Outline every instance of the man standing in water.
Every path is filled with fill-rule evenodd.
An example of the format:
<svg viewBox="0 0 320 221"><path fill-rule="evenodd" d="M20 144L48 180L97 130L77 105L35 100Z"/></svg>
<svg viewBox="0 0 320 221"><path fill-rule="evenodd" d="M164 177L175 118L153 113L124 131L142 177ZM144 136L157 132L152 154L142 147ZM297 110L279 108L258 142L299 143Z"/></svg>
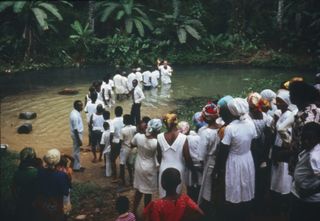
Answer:
<svg viewBox="0 0 320 221"><path fill-rule="evenodd" d="M131 110L131 115L134 122L134 125L136 125L140 122L141 110L140 112L141 105L141 101L145 98L144 94L142 90L138 85L138 83L137 79L135 79L132 81L133 89L131 90L132 98L133 102Z"/></svg>
<svg viewBox="0 0 320 221"><path fill-rule="evenodd" d="M73 168L74 172L83 172L85 168L80 166L80 146L82 146L82 145L83 124L80 112L83 110L83 104L80 100L76 100L73 105L74 107L70 114L70 127L71 135L73 142L73 152L74 164Z"/></svg>

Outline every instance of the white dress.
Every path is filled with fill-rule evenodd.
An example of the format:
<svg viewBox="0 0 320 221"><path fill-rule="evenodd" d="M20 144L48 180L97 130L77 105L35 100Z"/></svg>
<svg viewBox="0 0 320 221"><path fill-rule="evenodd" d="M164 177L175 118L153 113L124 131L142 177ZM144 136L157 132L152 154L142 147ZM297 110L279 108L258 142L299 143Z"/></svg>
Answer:
<svg viewBox="0 0 320 221"><path fill-rule="evenodd" d="M207 127L209 126L203 126L203 127L199 129L199 135L201 138L201 149L203 154L202 159L204 162L204 168L202 180L201 184L201 188L199 194L198 203L201 203L202 199L209 201L211 200L212 180L212 173L214 169L216 161L216 154L217 146L220 141L220 139L218 135L218 129L212 129Z"/></svg>
<svg viewBox="0 0 320 221"><path fill-rule="evenodd" d="M172 69L168 64L166 68L162 65L160 65L159 68L159 70L161 74L161 80L163 84L171 84Z"/></svg>
<svg viewBox="0 0 320 221"><path fill-rule="evenodd" d="M291 190L292 180L292 176L289 175L288 163L284 162L277 162L276 164L272 162L271 175L271 184L270 189L276 192L283 194L289 194ZM277 122L276 126L277 130L275 142L275 146L282 147L283 141L282 137L291 137L292 124L287 126L286 128L283 128L282 124L286 122L289 117L290 119L292 115L292 111L287 111L281 115ZM291 140L290 138L286 138L283 140ZM280 133L278 132L279 128L281 128L281 129ZM282 136L280 135L283 134Z"/></svg>
<svg viewBox="0 0 320 221"><path fill-rule="evenodd" d="M233 203L237 203L250 201L254 198L255 182L255 169L253 160L252 155L250 150L251 146L251 141L255 138L257 134L253 122L249 119L244 120L235 120L230 123L225 129L224 137L222 141L223 144L230 146L230 149L226 164L225 187L225 197L226 201Z"/></svg>
<svg viewBox="0 0 320 221"><path fill-rule="evenodd" d="M164 133L162 133L158 135L158 141L161 148L162 154L162 160L160 165L159 176L159 197L161 198L165 197L166 193L166 191L162 188L161 183L161 177L164 170L168 168L175 168L179 170L182 182L177 188L177 193L181 194L182 190L182 184L184 183L185 173L185 162L183 156L183 147L185 143L187 138L186 135L179 133L179 134L176 139L171 146L168 144L165 138Z"/></svg>
<svg viewBox="0 0 320 221"><path fill-rule="evenodd" d="M137 147L138 152L137 157L135 162L134 187L136 189L140 192L146 194L151 194L157 191L157 162L156 158L157 146L157 139L148 139L145 134L137 133L132 140L132 144Z"/></svg>

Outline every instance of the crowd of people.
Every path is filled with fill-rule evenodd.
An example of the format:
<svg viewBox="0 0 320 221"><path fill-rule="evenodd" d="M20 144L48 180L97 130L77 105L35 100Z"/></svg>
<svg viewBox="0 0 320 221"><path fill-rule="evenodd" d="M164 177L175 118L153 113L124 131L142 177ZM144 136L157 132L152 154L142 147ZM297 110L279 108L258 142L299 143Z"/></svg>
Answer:
<svg viewBox="0 0 320 221"><path fill-rule="evenodd" d="M140 108L144 95L142 91L154 86L150 72L143 72L140 79L138 72L128 74L127 80L118 72L112 80L107 76L102 83L93 84L86 99L85 109L89 131L89 141L93 156L92 162L104 162L106 175L121 187L133 187L135 191L131 213L128 197L120 196L116 201L116 208L119 213L118 221L131 221L140 218L138 210L142 197L144 198L143 219L152 221L205 220L249 220L253 213L257 215L281 215L285 220L296 221L304 219L311 220L318 216L320 205L320 109L319 74L315 86L305 82L303 78L294 78L282 83L276 92L266 88L260 92L252 92L245 98L226 96L208 103L192 117L194 126L185 121L179 121L177 114L169 113L159 118L151 119L147 116L141 117ZM82 145L83 125L81 117L83 102L76 100L70 116L70 126L73 148L72 166L68 166L65 156L61 157L58 150L50 150L44 158L47 167L39 169L39 163L32 148L27 148L21 151L21 163L14 180L15 188L21 203L21 215L33 211L27 202L34 201L38 209L31 215L36 217L48 215L55 209L54 215L64 218L70 210L70 194L71 184L70 167L76 172L86 172L80 163L80 149ZM116 99L132 98L131 114L123 114L122 106L116 106L114 110L115 117L110 119L109 107L115 105ZM163 65L158 65L162 84L171 83L170 77L172 70L165 61ZM266 198L271 198L271 208L267 209ZM118 87L123 80L126 86ZM158 193L159 199L151 200ZM41 184L42 188L34 188Z"/></svg>

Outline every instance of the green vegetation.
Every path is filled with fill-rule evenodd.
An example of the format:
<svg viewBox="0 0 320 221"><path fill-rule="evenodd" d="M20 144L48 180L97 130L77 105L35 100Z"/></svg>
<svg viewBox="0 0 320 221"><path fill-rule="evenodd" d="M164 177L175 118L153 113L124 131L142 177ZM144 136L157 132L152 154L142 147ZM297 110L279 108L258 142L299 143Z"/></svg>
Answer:
<svg viewBox="0 0 320 221"><path fill-rule="evenodd" d="M142 65L154 65L154 61L159 57L168 59L171 63L186 64L204 64L208 63L241 64L268 67L285 67L320 68L320 2L316 0L305 1L299 0L290 1L276 0L265 1L251 0L212 0L208 1L192 0L183 1L179 0L167 1L152 0L148 1L138 0L107 0L101 1L0 1L1 24L0 29L0 71L13 71L44 68L55 66L78 66L95 63L104 63L108 65L120 65L127 67L137 64Z"/></svg>

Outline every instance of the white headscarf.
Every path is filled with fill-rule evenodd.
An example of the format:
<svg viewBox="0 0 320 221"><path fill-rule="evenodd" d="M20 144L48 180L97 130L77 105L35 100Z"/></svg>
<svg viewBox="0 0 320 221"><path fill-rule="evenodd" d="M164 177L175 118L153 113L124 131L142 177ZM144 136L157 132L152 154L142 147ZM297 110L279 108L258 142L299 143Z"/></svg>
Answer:
<svg viewBox="0 0 320 221"><path fill-rule="evenodd" d="M260 96L261 94L262 98L267 100L271 103L273 102L276 97L277 96L275 92L270 89L266 89L262 91L261 90Z"/></svg>
<svg viewBox="0 0 320 221"><path fill-rule="evenodd" d="M146 134L149 135L154 132L160 132L160 131L162 127L162 121L159 119L151 119L148 123L146 131Z"/></svg>
<svg viewBox="0 0 320 221"><path fill-rule="evenodd" d="M189 132L190 128L190 127L189 123L185 121L182 121L178 123L178 128L181 133L186 134Z"/></svg>
<svg viewBox="0 0 320 221"><path fill-rule="evenodd" d="M227 105L230 112L233 116L240 117L240 120L244 120L245 119L244 116L245 115L249 112L249 106L247 101L245 100L247 99L239 98L235 98L231 100L230 100Z"/></svg>
<svg viewBox="0 0 320 221"><path fill-rule="evenodd" d="M60 159L60 151L57 149L51 149L45 154L44 159L45 163L46 161L47 166L52 168L53 167L59 163Z"/></svg>
<svg viewBox="0 0 320 221"><path fill-rule="evenodd" d="M280 89L278 92L277 98L278 97L284 101L287 105L290 105L291 103L290 98L290 94L288 90Z"/></svg>

